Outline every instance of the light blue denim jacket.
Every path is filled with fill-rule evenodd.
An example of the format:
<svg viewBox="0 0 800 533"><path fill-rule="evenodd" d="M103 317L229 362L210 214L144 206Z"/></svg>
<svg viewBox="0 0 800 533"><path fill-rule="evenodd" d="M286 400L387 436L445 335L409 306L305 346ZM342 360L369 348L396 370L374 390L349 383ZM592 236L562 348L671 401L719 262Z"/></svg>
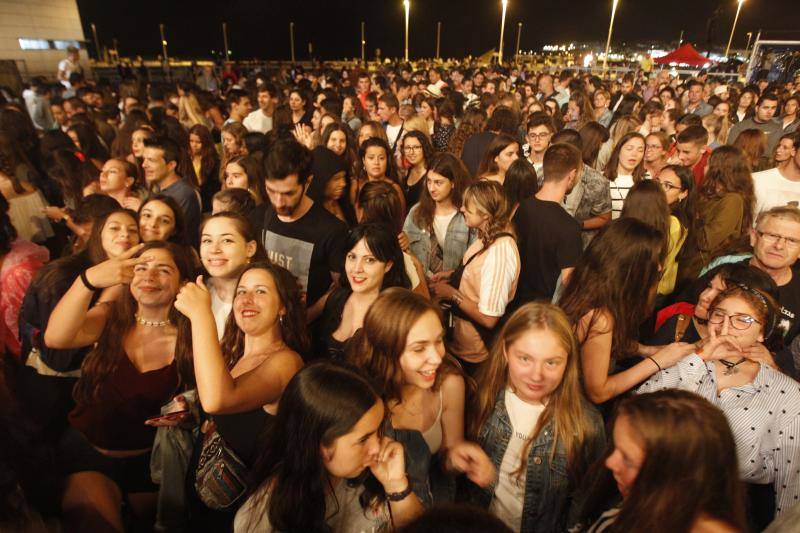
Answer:
<svg viewBox="0 0 800 533"><path fill-rule="evenodd" d="M551 420L539 433L528 451L522 519L520 532L564 532L571 503L576 496L574 487L571 487L568 477L566 453L561 442L552 456L553 434L553 424ZM512 435L512 427L505 403L503 389L498 396L494 410L480 432L478 442L489 457L498 471ZM591 435L582 447L585 464L590 465L603 454L605 447L605 435L603 421L598 411L585 401L585 408L592 424ZM484 488L469 483L469 501L476 505L488 509L494 496L496 483Z"/></svg>
<svg viewBox="0 0 800 533"><path fill-rule="evenodd" d="M475 234L466 224L463 214L458 212L451 220L448 226L443 253L443 271L449 271L454 270L459 266L468 247L475 240ZM417 226L414 220L414 214L420 204L416 204L410 210L406 218L403 229L409 239L411 252L419 259L425 271L426 277L430 277L432 273L429 269L431 248L431 234L429 230Z"/></svg>

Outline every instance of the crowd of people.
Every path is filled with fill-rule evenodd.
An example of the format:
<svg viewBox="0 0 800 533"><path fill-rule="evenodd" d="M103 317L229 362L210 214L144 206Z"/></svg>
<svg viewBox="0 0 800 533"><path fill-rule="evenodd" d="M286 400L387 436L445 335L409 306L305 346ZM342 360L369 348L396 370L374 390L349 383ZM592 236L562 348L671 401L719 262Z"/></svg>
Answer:
<svg viewBox="0 0 800 533"><path fill-rule="evenodd" d="M204 69L196 78L161 84L130 76L116 83L87 80L79 68L59 67L58 81L36 78L22 93L0 92L0 334L3 356L0 399L0 529L16 531L465 532L789 532L800 520L800 220L800 74L786 84L725 82L702 71L685 80L664 71L601 77L572 71L545 72L465 63L446 65L385 64L370 71L320 69Z"/></svg>

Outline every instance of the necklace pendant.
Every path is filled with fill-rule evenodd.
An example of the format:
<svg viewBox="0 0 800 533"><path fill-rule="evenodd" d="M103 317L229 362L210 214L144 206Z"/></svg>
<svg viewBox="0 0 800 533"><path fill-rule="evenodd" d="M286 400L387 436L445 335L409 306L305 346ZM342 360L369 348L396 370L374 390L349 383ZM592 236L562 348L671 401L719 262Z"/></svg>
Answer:
<svg viewBox="0 0 800 533"><path fill-rule="evenodd" d="M724 375L730 376L738 373L738 368L734 366L728 368L724 371Z"/></svg>

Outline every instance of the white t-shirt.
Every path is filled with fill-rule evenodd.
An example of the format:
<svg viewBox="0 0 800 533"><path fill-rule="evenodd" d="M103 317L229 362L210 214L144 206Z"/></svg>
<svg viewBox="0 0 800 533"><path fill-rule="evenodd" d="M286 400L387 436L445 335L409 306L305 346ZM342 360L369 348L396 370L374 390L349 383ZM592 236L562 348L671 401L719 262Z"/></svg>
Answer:
<svg viewBox="0 0 800 533"><path fill-rule="evenodd" d="M268 132L272 130L273 124L272 117L266 116L261 109L257 109L246 116L242 124L251 132L258 132L266 134Z"/></svg>
<svg viewBox="0 0 800 533"><path fill-rule="evenodd" d="M402 127L402 123L396 126L392 126L388 124L386 126L386 132L390 148L394 145L396 141Z"/></svg>
<svg viewBox="0 0 800 533"><path fill-rule="evenodd" d="M509 389L506 389L504 397L505 406L508 413L512 428L512 435L501 462L498 474L498 480L490 507L490 512L499 518L514 531L520 531L524 502L526 473L522 472L518 478L515 474L521 463L521 454L544 409L544 405L533 405L525 402Z"/></svg>
<svg viewBox="0 0 800 533"><path fill-rule="evenodd" d="M770 209L773 207L791 204L798 205L800 202L800 181L794 181L786 179L781 173L777 167L763 171L754 173L753 176L754 190L756 199L756 213Z"/></svg>
<svg viewBox="0 0 800 533"><path fill-rule="evenodd" d="M359 496L363 491L363 487L349 487L346 481L340 480L336 486L333 493L326 496L326 507L329 517L326 522L334 533L382 533L390 531L391 523L388 506L385 502L377 508L363 509L359 502ZM236 514L233 525L234 533L271 533L275 531L270 522L266 508L268 498L263 498L263 489L249 497ZM262 505L256 507L255 499L261 500Z"/></svg>
<svg viewBox="0 0 800 533"><path fill-rule="evenodd" d="M453 211L452 213L444 215L435 215L433 222L433 229L440 247L444 250L444 246L447 234L447 230L452 219L456 215L457 211Z"/></svg>
<svg viewBox="0 0 800 533"><path fill-rule="evenodd" d="M219 298L214 290L210 290L212 313L214 317L217 329L218 339L221 340L223 336L226 322L229 315L232 309L233 302L225 302Z"/></svg>
<svg viewBox="0 0 800 533"><path fill-rule="evenodd" d="M618 175L614 181L609 180L612 205L612 219L617 219L621 214L625 198L626 198L629 191L634 185L633 177L630 175Z"/></svg>

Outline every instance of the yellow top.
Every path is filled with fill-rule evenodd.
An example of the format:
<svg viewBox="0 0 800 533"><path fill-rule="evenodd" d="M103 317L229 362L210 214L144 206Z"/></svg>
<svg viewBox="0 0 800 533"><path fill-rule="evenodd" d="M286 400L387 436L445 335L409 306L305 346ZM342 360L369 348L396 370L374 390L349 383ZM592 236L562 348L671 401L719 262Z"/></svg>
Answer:
<svg viewBox="0 0 800 533"><path fill-rule="evenodd" d="M677 256L685 240L687 233L681 225L678 219L674 216L670 216L670 222L668 244L668 251L664 262L661 279L658 284L657 293L660 295L666 295L671 294L675 287L678 268Z"/></svg>

